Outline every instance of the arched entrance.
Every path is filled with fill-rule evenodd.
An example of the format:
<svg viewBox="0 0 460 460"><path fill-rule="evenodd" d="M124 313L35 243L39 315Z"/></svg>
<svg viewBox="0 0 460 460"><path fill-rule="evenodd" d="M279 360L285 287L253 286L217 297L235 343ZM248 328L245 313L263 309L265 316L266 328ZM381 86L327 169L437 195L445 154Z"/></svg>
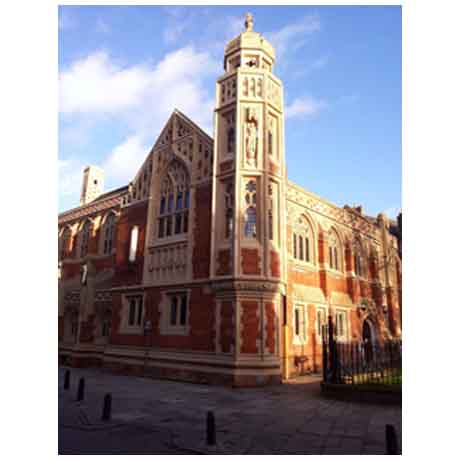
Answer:
<svg viewBox="0 0 460 460"><path fill-rule="evenodd" d="M372 361L373 357L373 348L375 338L374 333L374 329L372 323L366 319L363 323L362 337L363 339L365 359L368 362Z"/></svg>

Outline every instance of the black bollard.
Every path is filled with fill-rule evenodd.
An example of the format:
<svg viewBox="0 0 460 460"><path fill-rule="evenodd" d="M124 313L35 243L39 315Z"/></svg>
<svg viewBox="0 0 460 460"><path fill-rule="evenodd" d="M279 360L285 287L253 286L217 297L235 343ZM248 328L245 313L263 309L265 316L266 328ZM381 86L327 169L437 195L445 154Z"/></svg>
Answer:
<svg viewBox="0 0 460 460"><path fill-rule="evenodd" d="M214 415L212 411L208 411L207 414L206 431L207 445L215 445L216 443L216 436L215 419Z"/></svg>
<svg viewBox="0 0 460 460"><path fill-rule="evenodd" d="M102 415L102 420L105 421L109 421L111 418L112 398L111 394L109 393L105 395L104 399Z"/></svg>
<svg viewBox="0 0 460 460"><path fill-rule="evenodd" d="M81 401L85 398L84 397L85 382L84 378L80 378L78 387L77 396L77 401Z"/></svg>
<svg viewBox="0 0 460 460"><path fill-rule="evenodd" d="M398 455L399 453L396 431L393 425L387 424L386 425L385 429L386 437L386 453L389 455Z"/></svg>
<svg viewBox="0 0 460 460"><path fill-rule="evenodd" d="M64 383L64 390L68 390L70 387L70 370L66 370L65 372Z"/></svg>

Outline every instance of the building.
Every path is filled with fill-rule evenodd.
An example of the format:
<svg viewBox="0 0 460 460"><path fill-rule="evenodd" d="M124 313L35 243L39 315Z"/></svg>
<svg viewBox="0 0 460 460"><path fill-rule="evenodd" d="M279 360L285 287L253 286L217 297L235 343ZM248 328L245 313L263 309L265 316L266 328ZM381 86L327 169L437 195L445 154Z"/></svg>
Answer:
<svg viewBox="0 0 460 460"><path fill-rule="evenodd" d="M283 84L274 74L275 50L263 36L253 30L252 16L246 15L246 30L225 46L224 73L217 81L214 120L214 140L178 110L174 111L131 184L103 194L104 171L91 166L84 170L80 207L59 214L59 359L75 366L102 366L119 371L168 378L245 386L275 383L294 375L320 369L323 327L331 314L339 340L380 340L401 335L401 266L397 239L389 230L394 224L381 213L376 219L365 215L361 206L339 207L287 180L284 145Z"/></svg>

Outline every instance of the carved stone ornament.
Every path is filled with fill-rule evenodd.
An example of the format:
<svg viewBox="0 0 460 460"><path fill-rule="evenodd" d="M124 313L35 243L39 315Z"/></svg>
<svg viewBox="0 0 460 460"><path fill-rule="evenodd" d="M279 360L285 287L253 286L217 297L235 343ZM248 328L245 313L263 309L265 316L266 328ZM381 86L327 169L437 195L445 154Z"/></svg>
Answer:
<svg viewBox="0 0 460 460"><path fill-rule="evenodd" d="M252 108L247 108L247 113L245 126L246 140L246 163L250 166L255 167L257 161L258 139L258 120L256 110Z"/></svg>

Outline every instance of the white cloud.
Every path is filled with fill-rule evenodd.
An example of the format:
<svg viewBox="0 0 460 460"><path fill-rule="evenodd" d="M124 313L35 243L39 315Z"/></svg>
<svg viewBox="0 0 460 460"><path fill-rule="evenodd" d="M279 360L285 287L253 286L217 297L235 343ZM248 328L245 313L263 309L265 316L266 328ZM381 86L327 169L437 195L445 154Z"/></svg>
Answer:
<svg viewBox="0 0 460 460"><path fill-rule="evenodd" d="M104 170L106 179L115 182L126 183L133 179L135 175L145 159L149 151L149 147L143 143L143 140L138 136L134 135L129 137L110 152L102 167Z"/></svg>
<svg viewBox="0 0 460 460"><path fill-rule="evenodd" d="M285 117L286 119L298 117L311 116L317 114L318 112L326 107L326 102L322 100L318 100L308 96L296 98L291 104L286 106L285 111Z"/></svg>
<svg viewBox="0 0 460 460"><path fill-rule="evenodd" d="M147 68L141 65L123 69L113 63L106 52L97 52L81 60L74 62L69 69L61 73L59 77L59 108L62 113L89 112L95 112L108 113L123 110L141 101L142 94L149 85L149 73Z"/></svg>
<svg viewBox="0 0 460 460"><path fill-rule="evenodd" d="M77 160L73 158L65 160L58 160L58 166L59 182L58 180L59 193L61 197L66 196L79 196L81 190L82 178L82 173L85 166Z"/></svg>
<svg viewBox="0 0 460 460"><path fill-rule="evenodd" d="M101 165L105 171L105 183L116 186L125 184L134 177L167 120L176 107L211 134L214 99L214 95L208 92L203 80L219 72L219 63L207 53L198 52L192 47L184 47L168 54L155 65L140 63L129 66L122 66L116 62L105 52L97 52L73 63L59 75L61 121L60 126L60 136L66 151L72 151L73 146L91 145L92 135L109 120L117 123L117 135L125 135L124 140L106 155L98 155ZM74 195L76 204L81 185L83 165L79 159L61 158L59 173L59 187L61 196Z"/></svg>
<svg viewBox="0 0 460 460"><path fill-rule="evenodd" d="M296 50L303 46L306 43L308 36L320 30L321 26L319 17L315 15L309 15L293 23L287 25L277 31L268 33L266 34L267 38L275 48L278 58L282 58L286 54L288 50Z"/></svg>
<svg viewBox="0 0 460 460"><path fill-rule="evenodd" d="M75 62L59 75L60 107L61 113L68 114L72 113L89 114L126 114L127 110L142 111L145 118L145 111L148 110L147 101L154 102L156 111L164 109L171 111L171 104L166 101L181 102L175 94L183 96L185 89L188 98L196 103L207 97L203 84L203 79L209 75L218 72L219 64L208 53L198 52L192 47L186 47L167 54L156 66L150 66L145 63L123 67L114 62L106 52L97 52Z"/></svg>

